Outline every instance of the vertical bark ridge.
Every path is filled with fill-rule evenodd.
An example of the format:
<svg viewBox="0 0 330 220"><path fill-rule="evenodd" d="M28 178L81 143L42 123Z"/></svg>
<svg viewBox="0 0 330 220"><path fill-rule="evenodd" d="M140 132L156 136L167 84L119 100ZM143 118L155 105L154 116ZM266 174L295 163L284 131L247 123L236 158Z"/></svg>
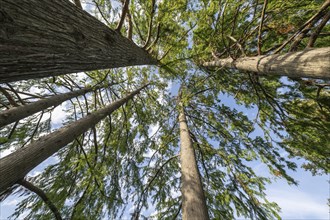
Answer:
<svg viewBox="0 0 330 220"><path fill-rule="evenodd" d="M153 65L157 64L157 60L152 58L146 51L136 45L132 42L115 31L110 29L104 24L86 12L80 9L68 0L58 0L54 1L44 0L0 0L0 82L6 82L60 75L68 73L121 67L137 65Z"/></svg>

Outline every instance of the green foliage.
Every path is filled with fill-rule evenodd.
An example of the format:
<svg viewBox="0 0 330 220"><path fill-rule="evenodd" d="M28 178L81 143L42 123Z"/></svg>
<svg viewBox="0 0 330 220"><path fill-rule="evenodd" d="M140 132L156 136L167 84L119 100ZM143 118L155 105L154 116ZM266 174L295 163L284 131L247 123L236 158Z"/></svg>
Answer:
<svg viewBox="0 0 330 220"><path fill-rule="evenodd" d="M13 84L16 89L31 92L25 99L27 103L52 95L92 85L102 85L104 87L65 103L66 117L63 124L69 124L117 100L143 84L150 83L149 87L56 154L54 164L47 166L43 173L28 179L42 189L60 211L64 219L119 219L132 214L132 218L171 219L179 218L181 210L179 143L179 137L176 89L180 87L181 97L195 151L211 219L232 219L239 217L254 219L280 219L278 205L266 199L265 188L273 179L283 178L290 184L298 184L286 172L296 169L296 164L282 155L288 152L290 157L303 157L308 162L303 166L315 173L329 173L328 157L330 146L330 113L328 84L321 80L311 81L273 77L262 78L251 73L244 73L231 69L206 70L198 67L202 62L212 59L212 52L215 57L243 57L242 47L246 55L257 55L257 36L263 2L254 0L242 1L233 0L221 1L208 0L198 1L157 1L153 7L153 1L131 0L129 11L133 21L133 41L140 46L146 46L149 53L160 60L160 69L153 67L134 67L74 74L42 80L30 80ZM269 1L262 36L262 51L270 53L318 10L323 1ZM29 117L14 127L10 124L0 131L1 150L20 147L57 128L51 121L52 108L44 111L46 119L38 123L41 114ZM38 196L20 189L16 193L24 196L12 218L18 218L27 211L27 219L53 219L52 213ZM116 28L121 2L97 0L93 4L93 11L100 20L106 20L110 28ZM269 176L261 176L252 168L260 163L268 166ZM318 39L316 46L328 45L329 37ZM9 105L5 97L1 96L0 101L2 111ZM125 33L129 28L126 23L120 33ZM29 87L37 88L41 92L30 91ZM303 40L299 47L306 43L308 38ZM145 216L151 210L153 214ZM328 25L323 30L330 30ZM149 44L145 45L149 37Z"/></svg>

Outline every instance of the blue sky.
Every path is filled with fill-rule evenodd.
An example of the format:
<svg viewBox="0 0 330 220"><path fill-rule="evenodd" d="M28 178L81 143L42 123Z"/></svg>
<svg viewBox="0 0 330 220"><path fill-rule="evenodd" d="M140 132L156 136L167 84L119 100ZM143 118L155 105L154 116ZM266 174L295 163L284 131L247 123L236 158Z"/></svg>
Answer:
<svg viewBox="0 0 330 220"><path fill-rule="evenodd" d="M299 182L299 186L290 186L283 180L278 180L268 186L266 191L268 200L276 202L281 207L282 211L280 215L283 219L292 220L325 220L329 219L329 209L327 205L327 199L330 197L329 192L329 176L313 176L308 172L300 168L298 168L296 172L288 171L291 176ZM12 195L0 204L0 220L9 218L8 217L13 213L16 206L21 199L14 195ZM52 127L55 128L61 127L63 121L66 117L64 110L67 103L63 103L63 104L55 108L52 114ZM255 110L249 108L249 110L237 105L232 97L223 94L221 97L222 102L232 108L237 108L254 119ZM45 161L28 174L32 176L39 174L46 166L56 162L56 158L52 157ZM256 162L252 165L255 172L260 175L268 176L268 168L261 163ZM178 84L169 82L168 88L174 96L177 94ZM11 152L9 151L2 152L0 156L3 157ZM305 161L301 159L298 160L294 160L300 165Z"/></svg>
<svg viewBox="0 0 330 220"><path fill-rule="evenodd" d="M329 176L313 176L308 172L300 168L298 168L296 172L292 171L288 171L291 176L299 182L299 186L289 186L286 181L277 179L278 180L268 186L266 191L268 200L276 202L281 207L282 211L280 215L283 219L292 220L329 220L329 209L327 203L327 199L330 197L329 192ZM0 220L8 218L14 211L16 206L21 199L14 195L12 195L0 204ZM52 127L55 128L61 127L63 121L66 117L64 110L67 103L63 103L63 104L55 108L52 114ZM232 97L223 94L221 97L222 102L232 108L237 108L254 119L255 114L255 110L242 107L237 105ZM31 171L29 175L34 176L41 172L46 166L56 162L56 158L53 157L46 160L32 171ZM261 163L256 162L252 165L255 172L260 175L269 176L267 167ZM178 84L170 82L167 88L171 91L172 95L176 95L178 90ZM3 157L11 152L10 150L1 153L0 157ZM300 165L305 161L301 159L294 160Z"/></svg>
<svg viewBox="0 0 330 220"><path fill-rule="evenodd" d="M330 219L328 201L327 201L330 196L329 183L330 178L328 175L318 176L313 176L308 172L298 167L297 172L289 171L290 175L299 182L299 186L289 186L284 180L278 180L268 186L266 191L268 199L278 203L282 210L281 214L280 214L283 219L290 220L326 220ZM12 195L0 204L0 220L6 219L13 213L16 206L21 199L14 195ZM53 125L59 126L65 117L65 113L62 111L63 105L56 108L52 115L53 115ZM35 176L44 169L48 165L56 162L56 158L52 157L45 161L32 171L29 175ZM264 165L256 163L254 169L259 175L267 175L268 170ZM233 98L223 96L223 102L232 107L238 107L232 99ZM7 151L0 154L0 159L11 152ZM302 164L304 160L296 160L297 164ZM172 88L174 93L176 93L175 88Z"/></svg>

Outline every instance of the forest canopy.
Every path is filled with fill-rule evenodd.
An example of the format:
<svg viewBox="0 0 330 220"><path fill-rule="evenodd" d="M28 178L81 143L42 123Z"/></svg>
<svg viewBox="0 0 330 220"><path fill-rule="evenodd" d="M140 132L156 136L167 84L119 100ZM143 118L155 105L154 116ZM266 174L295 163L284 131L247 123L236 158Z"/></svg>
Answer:
<svg viewBox="0 0 330 220"><path fill-rule="evenodd" d="M0 200L4 202L11 194L23 197L11 218L40 219L223 219L245 218L250 219L280 219L280 207L274 202L268 200L265 191L268 184L280 178L293 185L299 184L289 173L297 169L296 159L303 159L303 168L314 175L329 174L330 138L330 0L179 0L175 1L157 0L56 0L0 0ZM252 168L261 163L268 175L262 175Z"/></svg>

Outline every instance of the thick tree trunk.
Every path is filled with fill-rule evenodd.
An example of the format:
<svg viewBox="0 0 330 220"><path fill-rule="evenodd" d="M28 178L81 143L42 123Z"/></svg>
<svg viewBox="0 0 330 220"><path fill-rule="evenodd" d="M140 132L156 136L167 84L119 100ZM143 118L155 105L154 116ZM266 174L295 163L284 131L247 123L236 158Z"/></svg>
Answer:
<svg viewBox="0 0 330 220"><path fill-rule="evenodd" d="M180 154L181 162L181 171L182 175L181 179L182 205L182 220L205 220L209 219L204 192L195 156L195 153L189 131L183 107L181 105L179 117L180 131L180 142L181 150Z"/></svg>
<svg viewBox="0 0 330 220"><path fill-rule="evenodd" d="M0 0L0 82L5 82L59 75L69 73L84 71L139 65L157 64L156 58L155 60L145 51L115 31L110 29L91 15L75 6L75 5L67 0Z"/></svg>
<svg viewBox="0 0 330 220"><path fill-rule="evenodd" d="M301 77L323 79L330 79L330 46L325 48L309 49L302 51L296 52L292 52L282 55L270 55L251 57L244 57L234 60L231 58L221 59L211 62L207 62L202 65L205 67L224 67L233 68L244 71L249 71L257 73L261 75L275 75L293 77Z"/></svg>
<svg viewBox="0 0 330 220"><path fill-rule="evenodd" d="M0 112L0 127L2 127L11 123L12 123L41 111L53 106L55 107L65 101L84 94L97 89L101 87L101 86L97 87L92 87L86 88L71 92L63 94L55 95L51 97L43 99L40 100L33 103L16 107L11 108L2 112Z"/></svg>
<svg viewBox="0 0 330 220"><path fill-rule="evenodd" d="M98 123L98 122L117 109L141 91L146 85L129 94L125 97L116 101L109 105L97 111L50 134L40 138L40 139L28 145L1 159L0 160L0 194L9 187L10 187L18 181L24 178L26 174L42 162L72 141L80 135Z"/></svg>

